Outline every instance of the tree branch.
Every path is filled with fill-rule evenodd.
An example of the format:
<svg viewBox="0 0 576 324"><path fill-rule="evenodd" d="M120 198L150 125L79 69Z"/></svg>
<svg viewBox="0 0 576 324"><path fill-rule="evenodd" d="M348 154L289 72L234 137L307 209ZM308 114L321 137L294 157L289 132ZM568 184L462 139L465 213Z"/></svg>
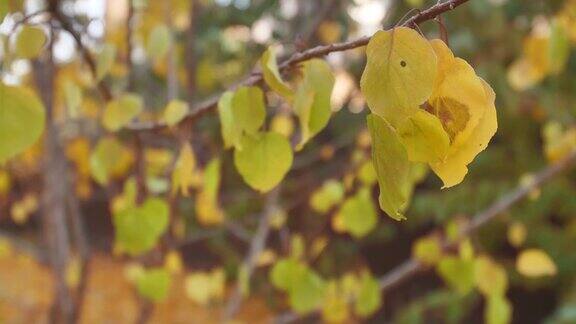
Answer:
<svg viewBox="0 0 576 324"><path fill-rule="evenodd" d="M483 211L475 215L472 219L461 231L458 240L446 241L443 244L443 250L448 251L454 249L460 240L473 234L484 225L497 217L530 194L534 190L539 188L549 181L576 164L576 151L573 152L560 161L545 168L536 174L533 181L528 185L522 185L499 200ZM391 289L412 278L417 274L430 268L415 259L412 258L399 265L379 279L380 288L383 293ZM290 323L302 319L302 316L291 312L287 312L276 319L276 323ZM318 314L308 314L307 316L313 316Z"/></svg>
<svg viewBox="0 0 576 324"><path fill-rule="evenodd" d="M301 63L318 57L322 57L334 52L339 52L361 47L367 45L371 37L366 36L355 40L327 45L319 46L300 52L295 53L290 57L279 65L280 72L286 72ZM432 19L465 3L470 0L447 0L449 1L437 4L425 10L420 11L405 21L402 25L411 27L415 25ZM198 118L214 109L216 107L221 95L217 95L207 100L202 102L190 109L189 113L181 122L187 121L192 122ZM126 128L133 131L154 131L163 129L168 126L162 122L136 122L127 126ZM254 72L249 76L235 85L231 89L241 86L252 86L258 84L264 79L260 72Z"/></svg>

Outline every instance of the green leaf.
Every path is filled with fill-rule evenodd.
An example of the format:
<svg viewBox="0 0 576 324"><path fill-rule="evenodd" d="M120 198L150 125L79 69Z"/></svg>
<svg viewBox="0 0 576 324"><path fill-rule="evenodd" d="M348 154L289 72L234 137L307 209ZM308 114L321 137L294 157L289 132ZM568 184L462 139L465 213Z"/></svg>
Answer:
<svg viewBox="0 0 576 324"><path fill-rule="evenodd" d="M114 132L119 130L126 125L143 110L143 101L138 95L132 94L124 94L119 98L108 102L103 113L102 123L105 129Z"/></svg>
<svg viewBox="0 0 576 324"><path fill-rule="evenodd" d="M136 282L137 289L140 295L154 302L160 302L166 299L168 295L169 290L171 282L170 274L167 269L161 268L154 268L146 271L139 276Z"/></svg>
<svg viewBox="0 0 576 324"><path fill-rule="evenodd" d="M373 230L377 223L378 219L376 211L371 198L370 190L367 188L361 188L356 195L346 200L342 206L336 217L341 217L343 225L355 238L361 238Z"/></svg>
<svg viewBox="0 0 576 324"><path fill-rule="evenodd" d="M474 273L474 266L475 264L473 259L469 260L465 260L457 257L448 256L441 259L437 266L437 271L438 273L448 285L462 295L469 293L473 287L475 282Z"/></svg>
<svg viewBox="0 0 576 324"><path fill-rule="evenodd" d="M497 295L493 295L487 299L485 311L485 323L490 324L506 324L511 322L512 316L512 308L511 303L507 300L505 296Z"/></svg>
<svg viewBox="0 0 576 324"><path fill-rule="evenodd" d="M20 31L17 36L15 46L15 52L17 56L26 59L31 59L37 57L40 53L46 42L46 36L44 31L42 28L33 26L25 25Z"/></svg>
<svg viewBox="0 0 576 324"><path fill-rule="evenodd" d="M100 139L90 157L90 169L92 177L101 185L105 185L109 182L112 172L121 160L123 154L124 148L122 144L118 140L113 137L106 137L101 139Z"/></svg>
<svg viewBox="0 0 576 324"><path fill-rule="evenodd" d="M294 311L299 314L304 314L315 310L319 308L324 299L326 287L325 281L317 274L309 269L289 288L289 303Z"/></svg>
<svg viewBox="0 0 576 324"><path fill-rule="evenodd" d="M310 204L312 208L316 211L320 213L324 213L328 212L331 208L342 200L344 196L345 192L344 187L341 182L332 179L326 181L318 191L314 192L310 200Z"/></svg>
<svg viewBox="0 0 576 324"><path fill-rule="evenodd" d="M132 206L122 210L113 216L113 220L115 231L115 238L116 242L122 250L133 256L136 256L148 251L156 245L159 238L167 229L169 217L169 208L166 202L157 198L149 198L140 206Z"/></svg>
<svg viewBox="0 0 576 324"><path fill-rule="evenodd" d="M441 243L436 236L430 236L419 239L414 243L412 251L412 256L419 261L427 265L434 265L441 259L442 255L442 250Z"/></svg>
<svg viewBox="0 0 576 324"><path fill-rule="evenodd" d="M174 126L181 122L187 114L189 110L188 105L186 102L179 100L172 100L166 107L163 114L163 119L166 124L170 127Z"/></svg>
<svg viewBox="0 0 576 324"><path fill-rule="evenodd" d="M377 280L366 271L362 276L358 293L356 300L354 304L354 312L360 317L365 318L373 314L379 309L382 303L382 299L379 284Z"/></svg>
<svg viewBox="0 0 576 324"><path fill-rule="evenodd" d="M203 178L204 186L203 190L207 193L208 197L213 201L217 201L218 193L220 185L220 180L221 176L220 172L221 166L221 162L219 158L213 158L207 165L205 169Z"/></svg>
<svg viewBox="0 0 576 324"><path fill-rule="evenodd" d="M96 66L96 82L101 81L110 71L114 63L116 55L116 47L112 44L105 44L102 48L97 57Z"/></svg>
<svg viewBox="0 0 576 324"><path fill-rule="evenodd" d="M218 104L218 110L220 119L222 136L226 148L233 147L242 148L242 137L244 133L248 134L255 135L263 124L266 116L266 112L264 102L264 95L261 89L257 87L241 87L234 92L226 92L221 98Z"/></svg>
<svg viewBox="0 0 576 324"><path fill-rule="evenodd" d="M475 283L479 291L486 296L490 296L497 295L504 296L508 287L508 278L505 269L487 257L481 256L475 260Z"/></svg>
<svg viewBox="0 0 576 324"><path fill-rule="evenodd" d="M379 202L381 209L394 219L399 220L405 219L403 212L408 204L412 184L411 175L411 164L408 159L407 153L396 131L382 118L371 113L367 118L368 126L372 140L372 158L378 179L380 189Z"/></svg>
<svg viewBox="0 0 576 324"><path fill-rule="evenodd" d="M283 97L287 101L290 103L293 101L293 90L285 83L280 75L277 64L276 57L275 49L272 45L264 52L261 58L260 62L264 79L267 85L274 91Z"/></svg>
<svg viewBox="0 0 576 324"><path fill-rule="evenodd" d="M261 192L267 192L276 186L284 177L290 169L293 159L293 154L288 140L280 134L273 132L268 132L252 136L244 136L242 143L242 149L236 149L234 153L234 161L237 169L243 178L245 182L253 188Z"/></svg>
<svg viewBox="0 0 576 324"><path fill-rule="evenodd" d="M301 149L307 142L311 138L320 132L327 124L331 115L331 96L335 81L329 65L324 60L318 59L314 59L303 64L303 80L298 88L294 102L294 109L300 120L300 126L302 130L302 138L296 149Z"/></svg>
<svg viewBox="0 0 576 324"><path fill-rule="evenodd" d="M160 59L164 57L168 51L172 42L172 37L170 29L166 25L162 24L157 24L151 31L148 37L146 48L148 55L153 59Z"/></svg>
<svg viewBox="0 0 576 324"><path fill-rule="evenodd" d="M570 40L567 32L564 26L557 21L553 21L551 28L548 52L550 65L550 70L552 74L558 74L564 70L570 54Z"/></svg>
<svg viewBox="0 0 576 324"><path fill-rule="evenodd" d="M35 143L43 132L45 125L45 112L44 107L40 100L33 91L23 87L14 87L5 85L0 82L0 164L22 152Z"/></svg>
<svg viewBox="0 0 576 324"><path fill-rule="evenodd" d="M306 265L299 261L295 258L284 258L275 263L272 268L270 274L270 280L276 289L287 290L293 286L297 283L307 270Z"/></svg>

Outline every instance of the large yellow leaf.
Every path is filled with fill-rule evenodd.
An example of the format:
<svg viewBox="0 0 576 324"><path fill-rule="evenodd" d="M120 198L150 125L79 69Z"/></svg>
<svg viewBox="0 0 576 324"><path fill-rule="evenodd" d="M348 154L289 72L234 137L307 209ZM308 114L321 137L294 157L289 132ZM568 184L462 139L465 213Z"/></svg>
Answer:
<svg viewBox="0 0 576 324"><path fill-rule="evenodd" d="M113 132L119 130L126 125L143 110L143 101L139 96L132 94L123 94L120 98L110 101L103 112L102 123L105 129Z"/></svg>
<svg viewBox="0 0 576 324"><path fill-rule="evenodd" d="M370 114L367 119L368 125L372 139L372 157L374 165L378 178L380 189L379 201L381 209L394 219L399 220L405 219L403 212L408 203L411 184L411 165L406 150L394 128L384 119L374 114Z"/></svg>
<svg viewBox="0 0 576 324"><path fill-rule="evenodd" d="M262 69L263 76L266 83L270 88L280 95L289 102L292 102L293 96L293 90L283 80L278 69L276 58L276 53L275 49L272 45L264 52L260 60L260 64Z"/></svg>
<svg viewBox="0 0 576 324"><path fill-rule="evenodd" d="M43 132L45 120L45 113L43 105L35 93L26 88L7 86L0 82L0 164L20 153L35 143Z"/></svg>
<svg viewBox="0 0 576 324"><path fill-rule="evenodd" d="M279 134L274 132L268 132L253 136L249 135L244 137L242 143L242 150L236 149L234 153L234 161L237 169L247 184L258 191L267 192L277 185L284 177L291 167L293 159L293 153L290 144L286 138Z"/></svg>
<svg viewBox="0 0 576 324"><path fill-rule="evenodd" d="M459 145L452 144L447 157L442 162L430 164L433 170L443 181L445 188L453 186L461 182L468 171L467 165L472 162L476 155L485 149L497 130L497 114L494 102L495 100L495 94L489 85L478 77L483 87L486 99L483 115L476 126L472 131L466 142L464 142Z"/></svg>
<svg viewBox="0 0 576 324"><path fill-rule="evenodd" d="M303 70L304 76L302 81L299 86L294 103L294 109L300 120L300 125L302 132L301 140L296 149L301 149L307 141L321 131L328 123L331 113L331 96L333 87L335 81L329 66L324 60L314 59L303 64Z"/></svg>
<svg viewBox="0 0 576 324"><path fill-rule="evenodd" d="M382 117L395 126L404 119L415 113L419 105L423 104L432 94L434 80L437 72L437 59L430 43L414 30L406 27L398 27L388 31L380 31L373 35L366 49L367 63L361 79L361 89L369 107L373 113Z"/></svg>
<svg viewBox="0 0 576 324"><path fill-rule="evenodd" d="M521 274L525 276L530 277L552 276L556 274L557 272L556 264L554 262L548 255L545 251L538 249L528 249L521 252L517 259L516 264L516 270Z"/></svg>

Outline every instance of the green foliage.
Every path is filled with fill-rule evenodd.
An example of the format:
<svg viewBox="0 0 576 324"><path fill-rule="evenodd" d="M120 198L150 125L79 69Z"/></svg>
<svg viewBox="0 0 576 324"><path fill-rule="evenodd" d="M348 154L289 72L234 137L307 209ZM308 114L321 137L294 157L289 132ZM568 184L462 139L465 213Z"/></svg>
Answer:
<svg viewBox="0 0 576 324"><path fill-rule="evenodd" d="M35 143L43 132L44 128L45 116L44 107L35 93L28 89L21 87L14 87L5 85L0 82L0 137L2 140L0 143L0 165L20 153Z"/></svg>
<svg viewBox="0 0 576 324"><path fill-rule="evenodd" d="M167 298L171 283L171 278L170 274L166 269L162 268L154 268L146 270L137 278L136 282L136 286L139 294L148 299L154 302L161 302Z"/></svg>
<svg viewBox="0 0 576 324"><path fill-rule="evenodd" d="M139 255L151 249L156 245L158 240L167 229L169 218L169 208L165 201L157 198L149 198L140 206L130 206L118 212L113 215L113 220L115 231L115 241L118 247L129 254L135 256Z"/></svg>
<svg viewBox="0 0 576 324"><path fill-rule="evenodd" d="M363 237L373 230L377 223L378 217L372 199L370 190L367 188L361 188L355 195L345 200L341 208L338 212L336 217L340 217L343 228L344 229L352 234L355 238L359 238Z"/></svg>
<svg viewBox="0 0 576 324"><path fill-rule="evenodd" d="M26 25L22 27L17 36L15 46L15 53L18 57L26 59L31 59L37 57L41 52L46 42L46 36L44 31L42 28L33 26Z"/></svg>
<svg viewBox="0 0 576 324"><path fill-rule="evenodd" d="M363 317L367 317L371 315L375 312L380 308L382 302L380 288L378 281L366 272L362 274L360 281L360 285L354 305L354 311L358 316Z"/></svg>
<svg viewBox="0 0 576 324"><path fill-rule="evenodd" d="M267 192L276 186L284 177L291 167L293 158L292 150L289 143L286 138L279 134L274 132L268 132L251 136L249 135L242 138L242 150L236 149L234 153L234 162L238 171L242 176L245 182L253 188L262 192Z"/></svg>

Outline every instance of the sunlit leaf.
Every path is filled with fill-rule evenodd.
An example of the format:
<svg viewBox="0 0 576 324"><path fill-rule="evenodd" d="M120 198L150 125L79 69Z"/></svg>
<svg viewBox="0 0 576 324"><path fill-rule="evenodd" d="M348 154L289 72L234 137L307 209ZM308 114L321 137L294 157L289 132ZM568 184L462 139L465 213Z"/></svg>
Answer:
<svg viewBox="0 0 576 324"><path fill-rule="evenodd" d="M170 127L177 125L187 114L189 110L186 102L179 100L172 100L166 107L163 113L163 119L166 124Z"/></svg>
<svg viewBox="0 0 576 324"><path fill-rule="evenodd" d="M221 164L220 159L214 158L209 162L204 171L203 181L201 189L196 198L196 206L197 218L200 224L207 225L214 225L221 224L224 220L225 215L223 210L220 208L218 200L218 194L220 186L220 180L221 176L220 174Z"/></svg>
<svg viewBox="0 0 576 324"><path fill-rule="evenodd" d="M507 300L505 296L495 295L488 298L485 310L485 323L490 324L504 324L511 323L512 317L512 307L511 303Z"/></svg>
<svg viewBox="0 0 576 324"><path fill-rule="evenodd" d="M521 252L516 261L516 270L521 274L527 277L533 277L554 276L557 272L557 268L555 263L548 255L545 251L538 249L526 249Z"/></svg>
<svg viewBox="0 0 576 324"><path fill-rule="evenodd" d="M92 176L100 185L107 185L111 178L119 176L128 170L134 161L133 155L114 137L105 137L100 139L90 156L90 171Z"/></svg>
<svg viewBox="0 0 576 324"><path fill-rule="evenodd" d="M496 295L500 296L504 296L508 287L508 278L505 269L486 256L479 256L475 262L475 283L481 293L488 297Z"/></svg>
<svg viewBox="0 0 576 324"><path fill-rule="evenodd" d="M26 88L7 86L0 82L0 165L34 144L43 132L45 125L45 113L44 106L34 92Z"/></svg>
<svg viewBox="0 0 576 324"><path fill-rule="evenodd" d="M406 149L409 161L418 162L439 162L446 156L450 144L450 140L448 134L444 130L440 120L435 116L423 110L420 110L413 115L409 117L399 126L398 131L400 138Z"/></svg>
<svg viewBox="0 0 576 324"><path fill-rule="evenodd" d="M377 223L378 218L376 212L376 210L373 204L370 190L367 188L361 188L356 195L349 198L345 201L335 217L340 217L342 220L343 227L348 231L356 238L360 238L366 235L373 230Z"/></svg>

